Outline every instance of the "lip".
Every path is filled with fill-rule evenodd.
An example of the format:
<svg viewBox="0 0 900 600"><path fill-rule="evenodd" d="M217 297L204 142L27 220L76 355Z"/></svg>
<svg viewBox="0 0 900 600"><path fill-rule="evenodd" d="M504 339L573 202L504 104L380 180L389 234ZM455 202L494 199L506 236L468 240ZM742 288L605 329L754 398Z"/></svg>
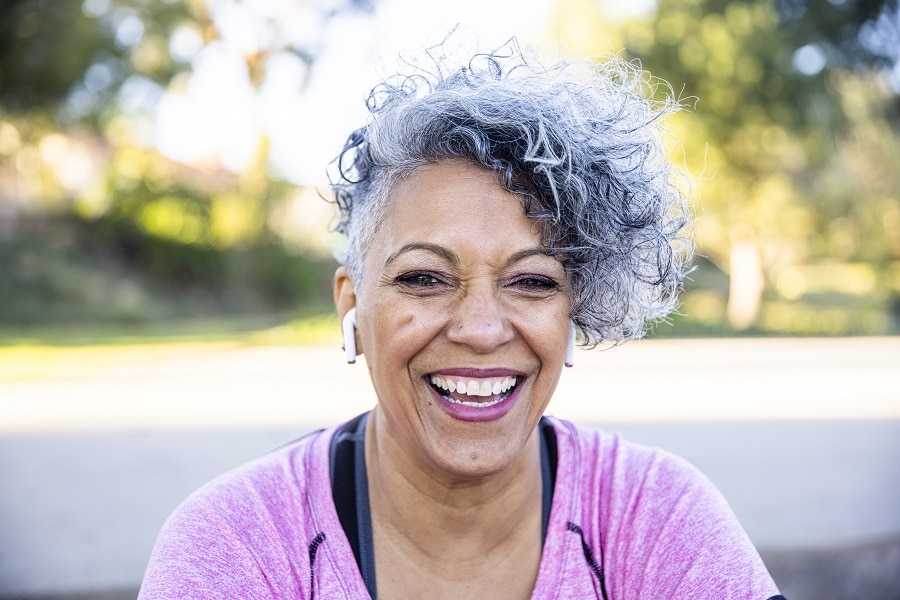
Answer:
<svg viewBox="0 0 900 600"><path fill-rule="evenodd" d="M430 375L452 376L478 378L501 377L506 377L511 376L522 377L526 376L524 372L507 368L486 368L464 367L458 367L456 368L447 368L431 372Z"/></svg>
<svg viewBox="0 0 900 600"><path fill-rule="evenodd" d="M426 377L425 382L429 391L436 400L437 405L452 418L462 421L481 423L499 420L504 416L514 407L525 380L524 374L519 371L502 368L483 369L475 368L450 368L432 372L428 375L436 375L479 378L515 376L523 378L508 396L498 403L485 407L473 407L448 401L439 393L435 390Z"/></svg>

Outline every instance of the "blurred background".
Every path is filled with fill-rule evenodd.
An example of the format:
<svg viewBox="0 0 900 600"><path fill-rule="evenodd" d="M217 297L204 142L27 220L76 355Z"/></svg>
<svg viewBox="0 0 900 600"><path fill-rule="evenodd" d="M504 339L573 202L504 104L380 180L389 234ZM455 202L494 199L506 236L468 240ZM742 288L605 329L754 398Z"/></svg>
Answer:
<svg viewBox="0 0 900 600"><path fill-rule="evenodd" d="M647 87L648 94L675 93L688 109L669 120L672 156L694 176L699 257L679 315L653 329L647 342L584 359L584 368L561 387L558 414L621 429L636 439L682 452L721 486L793 600L862 597L900 599L900 342L900 234L900 8L895 0L536 0L436 3L395 0L4 0L0 5L0 598L134 597L156 531L179 499L211 476L298 435L371 406L362 368L348 376L340 362L338 328L331 304L334 247L325 170L350 131L364 123L366 94L379 77L395 69L400 51L417 51L439 42L456 25L489 48L515 37L547 56L623 56L669 83ZM647 361L670 366L669 382L688 372L678 405L628 398L627 377L642 377ZM623 391L619 402L588 410L564 394L591 388L591 373ZM347 384L342 397L328 407L296 400L314 393L322 378Z"/></svg>
<svg viewBox="0 0 900 600"><path fill-rule="evenodd" d="M404 0L266 0L248 1L94 0L77 1L5 0L0 23L0 326L16 329L44 325L154 325L192 319L267 317L279 322L329 310L330 256L325 168L351 130L365 121L364 99L379 74L394 68L398 50L417 50L439 41L457 21L491 47L514 35L549 54L599 55L613 53L635 60L663 79L689 108L670 122L674 155L697 178L700 260L676 328L660 326L655 335L732 334L885 335L900 329L900 153L897 116L900 105L900 21L896 2L857 0L804 1L641 0L627 3L580 0L478 3L471 0L436 6Z"/></svg>

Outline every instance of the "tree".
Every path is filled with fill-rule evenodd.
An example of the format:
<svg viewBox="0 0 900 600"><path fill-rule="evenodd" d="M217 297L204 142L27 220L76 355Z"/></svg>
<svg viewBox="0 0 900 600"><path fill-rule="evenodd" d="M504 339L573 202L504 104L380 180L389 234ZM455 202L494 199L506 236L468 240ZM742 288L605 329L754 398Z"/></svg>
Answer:
<svg viewBox="0 0 900 600"><path fill-rule="evenodd" d="M856 270L872 273L897 257L883 225L874 217L899 201L875 179L857 180L862 161L847 162L846 146L874 124L883 124L878 147L891 149L898 139L886 116L897 103L896 94L887 91L886 65L892 67L900 56L887 56L862 34L878 29L881 35L894 35L893 49L900 48L900 39L884 23L897 15L895 2L816 3L815 8L800 0L774 3L764 0L660 0L654 18L631 22L624 30L625 50L652 72L664 76L685 99L698 98L696 109L682 114L672 125L677 138L683 139L691 171L701 173L702 203L699 210L702 253L731 277L726 311L733 327L792 327L762 310L766 290L796 302L801 290L786 283L806 265L817 263L866 263ZM881 161L889 173L900 170L895 151L876 158L869 151L867 169ZM810 329L836 332L863 327L826 319ZM847 246L859 249L835 254L835 237L855 237ZM851 105L861 92L866 101L856 110Z"/></svg>
<svg viewBox="0 0 900 600"><path fill-rule="evenodd" d="M54 312L30 300L38 296L65 308L60 314L72 315L80 297L96 302L98 293L72 289L82 285L94 288L130 283L138 275L153 299L137 304L151 316L167 295L204 293L194 307L247 308L240 298L257 298L259 307L286 306L310 296L310 287L325 289L317 262L331 262L318 256L306 256L282 218L305 194L266 172L266 141L257 130L249 160L230 170L218 156L202 164L183 165L159 153L149 127L166 92L182 90L198 72L197 56L228 41L228 24L250 15L254 43L234 49L233 58L255 90L261 85L274 57L289 55L307 66L316 62L326 28L314 27L344 14L372 10L368 0L280 5L242 2L208 3L198 0L89 0L59 3L47 0L11 0L0 4L0 256L0 318L7 320L27 314L30 319ZM287 35L275 10L302 11L309 28ZM100 311L96 316L135 315L129 304L135 293L118 294L111 288L102 301L125 297L123 306ZM231 10L230 21L221 12Z"/></svg>

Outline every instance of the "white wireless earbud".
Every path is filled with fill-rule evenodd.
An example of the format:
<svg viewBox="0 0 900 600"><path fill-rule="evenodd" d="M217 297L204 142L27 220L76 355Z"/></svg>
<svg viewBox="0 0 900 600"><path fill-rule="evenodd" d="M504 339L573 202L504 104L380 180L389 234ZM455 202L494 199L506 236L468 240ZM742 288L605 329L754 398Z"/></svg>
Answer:
<svg viewBox="0 0 900 600"><path fill-rule="evenodd" d="M576 339L576 327L573 320L570 324L569 338L568 339L564 361L565 367L572 367L574 362L574 355Z"/></svg>
<svg viewBox="0 0 900 600"><path fill-rule="evenodd" d="M342 321L342 327L344 346L346 353L347 362L350 364L355 364L357 355L355 339L356 319L355 320L356 309L354 308L347 312Z"/></svg>

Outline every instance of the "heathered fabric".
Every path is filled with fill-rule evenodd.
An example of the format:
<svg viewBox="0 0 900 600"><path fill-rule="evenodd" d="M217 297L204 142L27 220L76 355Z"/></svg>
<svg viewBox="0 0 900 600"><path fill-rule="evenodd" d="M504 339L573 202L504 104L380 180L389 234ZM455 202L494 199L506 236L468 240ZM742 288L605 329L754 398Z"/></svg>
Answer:
<svg viewBox="0 0 900 600"><path fill-rule="evenodd" d="M615 434L581 428L555 418L552 422L558 439L558 467L551 514L540 568L532 599L601 599L603 586L608 600L765 600L779 593L760 558L719 491L690 464L663 451L632 444ZM285 598L362 599L369 597L334 508L329 477L329 442L336 427L313 434L220 477L198 490L173 513L158 536L138 599L224 598L257 599Z"/></svg>

